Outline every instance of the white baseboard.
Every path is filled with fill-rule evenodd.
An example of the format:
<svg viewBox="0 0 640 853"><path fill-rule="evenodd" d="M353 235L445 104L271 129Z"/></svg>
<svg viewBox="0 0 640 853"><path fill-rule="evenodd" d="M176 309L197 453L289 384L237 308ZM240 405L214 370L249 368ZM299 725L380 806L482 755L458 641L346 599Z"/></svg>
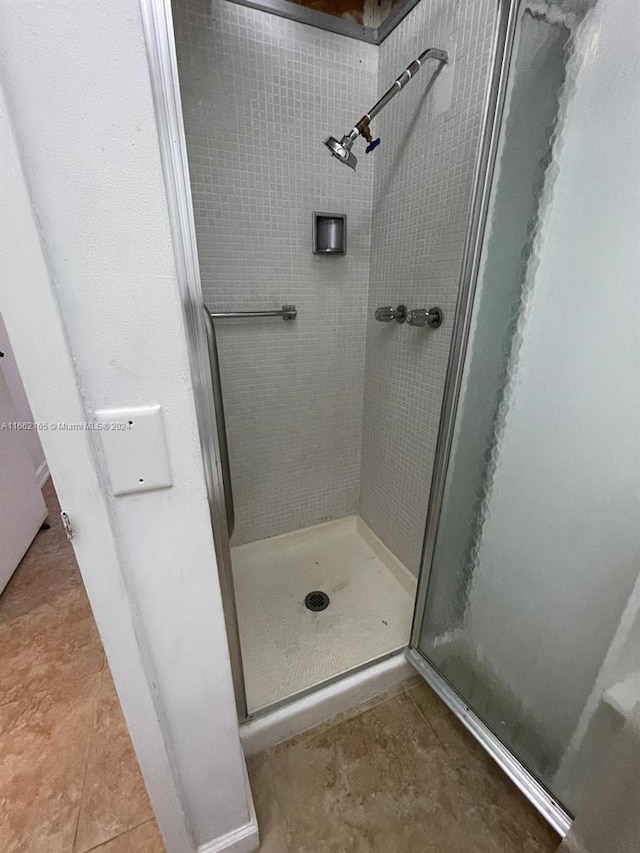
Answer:
<svg viewBox="0 0 640 853"><path fill-rule="evenodd" d="M250 819L248 823L218 838L208 842L198 848L198 853L247 853L254 853L258 850L260 845L258 824L247 770L245 762L244 770L246 794L250 810Z"/></svg>
<svg viewBox="0 0 640 853"><path fill-rule="evenodd" d="M35 472L37 481L40 488L42 489L48 480L50 476L50 474L46 460L45 459L38 467Z"/></svg>
<svg viewBox="0 0 640 853"><path fill-rule="evenodd" d="M336 681L284 706L248 722L240 726L240 735L245 755L249 756L260 752L330 719L342 712L349 710L415 675L415 670L406 661L404 651L372 665Z"/></svg>
<svg viewBox="0 0 640 853"><path fill-rule="evenodd" d="M259 847L259 835L257 822L255 819L248 823L218 838L208 842L198 848L198 853L255 853Z"/></svg>

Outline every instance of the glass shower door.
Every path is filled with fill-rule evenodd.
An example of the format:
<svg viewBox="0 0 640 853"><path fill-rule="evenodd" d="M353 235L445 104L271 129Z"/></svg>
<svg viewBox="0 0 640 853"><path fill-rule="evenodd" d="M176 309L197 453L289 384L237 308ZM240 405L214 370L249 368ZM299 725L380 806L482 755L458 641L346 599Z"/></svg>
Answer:
<svg viewBox="0 0 640 853"><path fill-rule="evenodd" d="M510 755L570 813L579 807L589 773L588 750L600 749L640 683L637 651L640 644L638 506L640 408L636 377L640 360L636 296L629 247L638 213L637 195L625 187L624 169L611 168L605 126L618 121L625 112L615 104L624 83L608 67L605 48L597 43L600 3L573 4L572 16L557 14L557 3L512 4L510 54L471 310L439 511L431 507L422 596L424 608L414 628L414 657L418 651L452 696L462 719L468 710L503 749L507 771ZM605 292L612 322L598 322L596 309ZM617 662L628 644L625 666Z"/></svg>

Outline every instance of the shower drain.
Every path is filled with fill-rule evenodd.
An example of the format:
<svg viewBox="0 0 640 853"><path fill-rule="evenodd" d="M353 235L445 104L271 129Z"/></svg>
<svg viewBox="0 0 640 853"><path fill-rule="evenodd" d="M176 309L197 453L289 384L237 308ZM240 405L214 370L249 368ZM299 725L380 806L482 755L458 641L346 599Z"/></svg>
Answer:
<svg viewBox="0 0 640 853"><path fill-rule="evenodd" d="M324 591L312 591L307 594L304 601L305 605L309 610L317 612L326 609L330 602L329 596Z"/></svg>

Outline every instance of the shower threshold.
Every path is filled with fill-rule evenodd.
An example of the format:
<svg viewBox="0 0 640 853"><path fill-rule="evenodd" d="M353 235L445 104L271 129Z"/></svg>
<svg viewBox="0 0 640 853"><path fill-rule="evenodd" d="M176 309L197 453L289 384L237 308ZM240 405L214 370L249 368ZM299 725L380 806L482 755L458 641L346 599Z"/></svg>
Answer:
<svg viewBox="0 0 640 853"><path fill-rule="evenodd" d="M406 646L409 640L417 581L358 516L350 516L294 532L231 548L233 572L249 714L257 712ZM329 596L329 605L318 613L305 607L305 598L310 591L323 591Z"/></svg>

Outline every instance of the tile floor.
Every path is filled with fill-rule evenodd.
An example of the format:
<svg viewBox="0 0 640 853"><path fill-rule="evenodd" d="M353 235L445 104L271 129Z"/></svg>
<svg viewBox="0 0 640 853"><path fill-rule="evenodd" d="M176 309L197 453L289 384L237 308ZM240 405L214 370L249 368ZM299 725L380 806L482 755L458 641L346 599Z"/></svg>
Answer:
<svg viewBox="0 0 640 853"><path fill-rule="evenodd" d="M39 534L0 599L0 836L4 853L163 853L164 849L146 793L72 551L62 532L55 493L50 485L45 490L52 528ZM248 760L262 837L262 853L553 853L559 840L426 685L416 679L358 709Z"/></svg>
<svg viewBox="0 0 640 853"><path fill-rule="evenodd" d="M58 503L50 482L44 489L52 529L40 531L0 598L0 836L2 853L144 853L163 853L164 849L153 815L73 553L61 527Z"/></svg>
<svg viewBox="0 0 640 853"><path fill-rule="evenodd" d="M249 759L249 770L261 831L261 853L553 853L560 840L487 756L426 684L414 681L398 688L394 693L371 701L365 711L324 725Z"/></svg>
<svg viewBox="0 0 640 853"><path fill-rule="evenodd" d="M249 710L252 712L406 645L410 635L416 580L359 518L351 516L283 535L232 548L232 561ZM330 603L325 611L312 612L303 605L306 593L320 589L329 595Z"/></svg>

